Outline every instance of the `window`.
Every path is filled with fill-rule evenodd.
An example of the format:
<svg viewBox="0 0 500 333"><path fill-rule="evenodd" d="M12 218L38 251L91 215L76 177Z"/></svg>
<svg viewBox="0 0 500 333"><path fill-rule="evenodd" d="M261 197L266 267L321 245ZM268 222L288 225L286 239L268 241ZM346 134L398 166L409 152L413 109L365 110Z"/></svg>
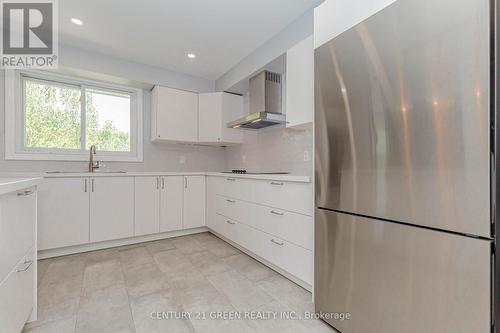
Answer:
<svg viewBox="0 0 500 333"><path fill-rule="evenodd" d="M6 159L72 160L87 160L90 147L94 144L98 151L99 159L111 161L142 161L142 91L138 89L60 76L49 75L37 72L7 71L6 77Z"/></svg>

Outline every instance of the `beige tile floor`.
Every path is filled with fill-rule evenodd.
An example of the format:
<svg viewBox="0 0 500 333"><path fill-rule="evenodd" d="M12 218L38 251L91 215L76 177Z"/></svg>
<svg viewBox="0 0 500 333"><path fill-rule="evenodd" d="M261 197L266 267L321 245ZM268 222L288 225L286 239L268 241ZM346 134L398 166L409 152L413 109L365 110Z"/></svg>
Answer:
<svg viewBox="0 0 500 333"><path fill-rule="evenodd" d="M25 326L24 332L37 333L76 333L90 332L101 333L210 332L334 332L325 323L315 320L255 319L203 319L199 316L229 315L248 311L254 315L277 314L294 312L298 315L313 310L310 293L223 241L208 233L187 236L39 261L38 290L38 320ZM184 313L192 316L176 319L152 319L150 314L159 312L179 316Z"/></svg>

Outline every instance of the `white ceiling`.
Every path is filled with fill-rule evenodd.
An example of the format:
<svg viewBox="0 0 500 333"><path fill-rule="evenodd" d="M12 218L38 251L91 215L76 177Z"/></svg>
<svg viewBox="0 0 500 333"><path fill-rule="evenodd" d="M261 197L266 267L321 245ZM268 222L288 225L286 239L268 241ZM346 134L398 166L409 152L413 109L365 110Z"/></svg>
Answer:
<svg viewBox="0 0 500 333"><path fill-rule="evenodd" d="M59 18L60 43L172 70L208 79L216 79L306 11L321 1L319 0L89 0L59 0ZM76 17L85 22L81 27L70 22L71 17ZM191 60L185 55L192 51L197 57Z"/></svg>

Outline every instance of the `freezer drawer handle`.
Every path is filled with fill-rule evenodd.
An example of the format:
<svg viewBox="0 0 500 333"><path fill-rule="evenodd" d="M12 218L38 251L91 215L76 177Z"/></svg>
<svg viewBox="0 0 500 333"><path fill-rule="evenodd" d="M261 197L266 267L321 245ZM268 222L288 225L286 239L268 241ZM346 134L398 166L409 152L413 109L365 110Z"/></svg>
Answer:
<svg viewBox="0 0 500 333"><path fill-rule="evenodd" d="M226 220L226 223L233 225L236 224L236 223L229 220Z"/></svg>
<svg viewBox="0 0 500 333"><path fill-rule="evenodd" d="M285 214L283 212L279 212L274 210L271 210L270 213L275 215L282 216Z"/></svg>
<svg viewBox="0 0 500 333"><path fill-rule="evenodd" d="M280 245L278 246L282 246L285 244L283 242L279 242L274 239L271 239L270 241L275 244Z"/></svg>
<svg viewBox="0 0 500 333"><path fill-rule="evenodd" d="M235 200L227 199L225 200L230 203L235 203L236 201Z"/></svg>
<svg viewBox="0 0 500 333"><path fill-rule="evenodd" d="M282 182L272 182L269 184L274 185L282 186L285 184Z"/></svg>
<svg viewBox="0 0 500 333"><path fill-rule="evenodd" d="M25 267L21 269L17 269L18 274L20 272L24 272L28 270L33 263L33 261L31 260L27 261L24 262Z"/></svg>
<svg viewBox="0 0 500 333"><path fill-rule="evenodd" d="M26 191L19 192L18 191L17 196L28 196L34 193L34 191L30 190L24 190Z"/></svg>

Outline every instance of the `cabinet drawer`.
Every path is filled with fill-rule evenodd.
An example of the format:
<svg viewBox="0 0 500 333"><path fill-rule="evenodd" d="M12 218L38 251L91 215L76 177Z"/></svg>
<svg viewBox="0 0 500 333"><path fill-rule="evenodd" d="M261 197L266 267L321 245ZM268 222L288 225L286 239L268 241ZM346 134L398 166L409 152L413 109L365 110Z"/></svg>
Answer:
<svg viewBox="0 0 500 333"><path fill-rule="evenodd" d="M219 214L216 214L214 222L211 227L218 233L232 241L238 243L238 224L237 222Z"/></svg>
<svg viewBox="0 0 500 333"><path fill-rule="evenodd" d="M21 332L24 325L30 315L34 305L35 295L35 273L34 250L32 250L28 256L22 258L0 286L0 326L2 332Z"/></svg>
<svg viewBox="0 0 500 333"><path fill-rule="evenodd" d="M36 205L36 188L31 188L10 193L0 196L0 281L4 279L9 272L13 269L16 264L35 244Z"/></svg>
<svg viewBox="0 0 500 333"><path fill-rule="evenodd" d="M266 181L260 180L255 182L254 194L255 200L254 202L286 210L304 214L312 216L313 199L312 196L312 187L311 183L288 182L278 181Z"/></svg>
<svg viewBox="0 0 500 333"><path fill-rule="evenodd" d="M263 232L243 224L238 224L239 230L238 231L241 238L238 243L271 263L309 284L312 284L313 266L313 260L312 251L303 248L276 237Z"/></svg>
<svg viewBox="0 0 500 333"><path fill-rule="evenodd" d="M253 180L237 178L228 176L229 177L217 177L213 183L215 187L215 193L221 195L239 199L244 200L253 201L254 197L254 185L255 181Z"/></svg>
<svg viewBox="0 0 500 333"><path fill-rule="evenodd" d="M240 200L222 196L218 195L216 197L216 213L220 214L232 219L236 220L240 222L246 223L246 221L251 219L251 214L252 212L251 207L249 207L250 204Z"/></svg>
<svg viewBox="0 0 500 333"><path fill-rule="evenodd" d="M258 229L310 250L313 250L313 224L312 217L278 209L254 204L251 209L252 213L252 218L248 220L248 224Z"/></svg>

